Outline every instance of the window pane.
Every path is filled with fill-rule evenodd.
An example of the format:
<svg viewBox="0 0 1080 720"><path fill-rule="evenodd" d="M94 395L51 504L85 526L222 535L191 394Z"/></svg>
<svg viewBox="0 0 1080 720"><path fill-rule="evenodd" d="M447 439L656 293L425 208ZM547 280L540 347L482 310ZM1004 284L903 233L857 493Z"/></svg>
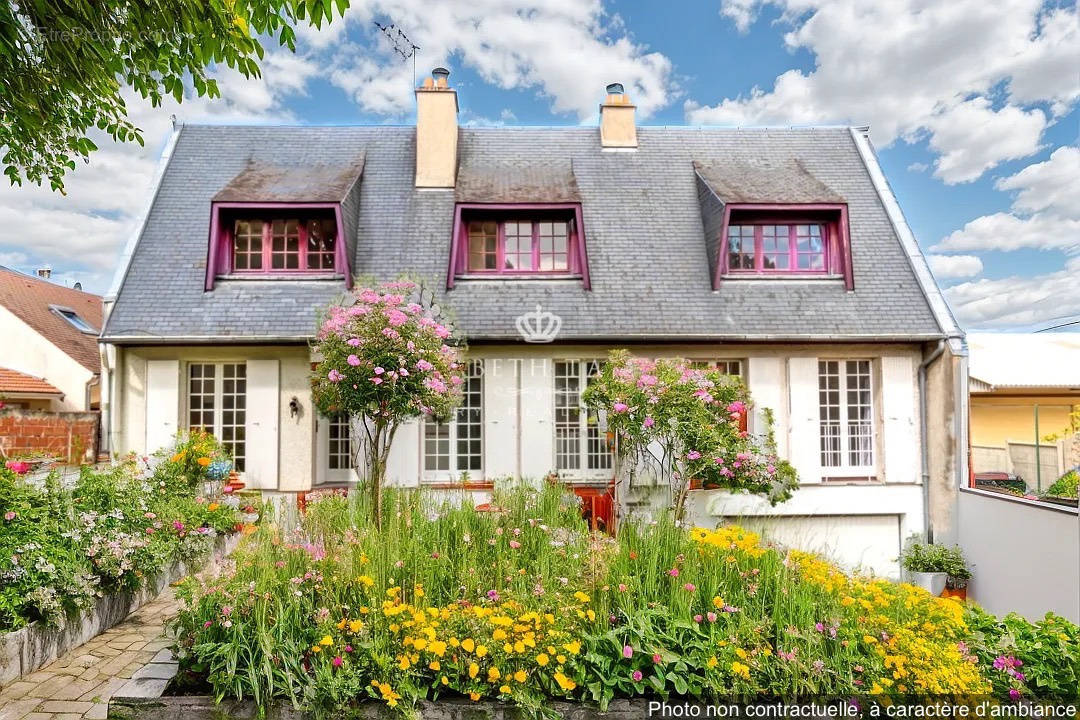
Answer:
<svg viewBox="0 0 1080 720"><path fill-rule="evenodd" d="M750 270L754 269L755 250L754 245L754 226L729 226L728 233L729 255L728 259L729 269L738 270Z"/></svg>
<svg viewBox="0 0 1080 720"><path fill-rule="evenodd" d="M328 426L329 449L328 466L330 470L344 470L351 469L353 465L354 449L352 441L349 417L344 414L337 414L327 420Z"/></svg>
<svg viewBox="0 0 1080 720"><path fill-rule="evenodd" d="M219 435L223 444L233 456L236 469L242 473L245 468L246 445L245 438L246 412L246 363L227 363L222 365L222 399L223 415ZM227 383L228 391L224 388Z"/></svg>
<svg viewBox="0 0 1080 720"><path fill-rule="evenodd" d="M790 248L789 225L767 225L762 227L762 270L787 270L790 266Z"/></svg>
<svg viewBox="0 0 1080 720"><path fill-rule="evenodd" d="M798 225L796 229L797 268L801 270L818 271L825 269L825 250L824 237L821 225Z"/></svg>
<svg viewBox="0 0 1080 720"><path fill-rule="evenodd" d="M273 221L271 227L271 269L278 270L292 270L299 269L299 221L294 219L285 220L279 219Z"/></svg>
<svg viewBox="0 0 1080 720"><path fill-rule="evenodd" d="M467 269L472 271L497 270L497 224L493 222L471 222L468 227L468 258Z"/></svg>
<svg viewBox="0 0 1080 720"><path fill-rule="evenodd" d="M848 442L847 447L849 465L857 467L866 467L873 464L873 437L870 366L869 361L846 361L847 406L846 413Z"/></svg>
<svg viewBox="0 0 1080 720"><path fill-rule="evenodd" d="M532 235L533 227L531 222L509 222L504 224L505 241L504 260L504 269L509 270L529 271L533 270L532 242Z"/></svg>
<svg viewBox="0 0 1080 720"><path fill-rule="evenodd" d="M586 463L589 470L602 470L611 469L613 464L613 456L605 433L601 432L597 412L582 409L586 416L586 427L587 449ZM595 381L600 372L600 363L596 361L587 361L583 363L587 387Z"/></svg>
<svg viewBox="0 0 1080 720"><path fill-rule="evenodd" d="M840 412L839 393L831 390L839 386L839 363L835 361L819 361L819 405L820 427L820 459L822 467L839 467L842 463Z"/></svg>
<svg viewBox="0 0 1080 720"><path fill-rule="evenodd" d="M257 270L262 269L262 250L263 222L259 220L237 220L234 225L233 248L233 269L238 270Z"/></svg>
<svg viewBox="0 0 1080 720"><path fill-rule="evenodd" d="M211 432L215 430L214 424L215 392L214 386L216 366L212 364L191 363L189 367L188 398L188 428L192 430L202 430Z"/></svg>
<svg viewBox="0 0 1080 720"><path fill-rule="evenodd" d="M554 373L555 389L555 438L556 466L558 470L579 470L581 466L581 451L580 396L581 390L580 365L579 361L560 361L555 363Z"/></svg>
<svg viewBox="0 0 1080 720"><path fill-rule="evenodd" d="M336 222L330 218L308 220L306 224L307 236L306 258L308 270L334 270L335 263Z"/></svg>
<svg viewBox="0 0 1080 720"><path fill-rule="evenodd" d="M539 224L539 233L540 271L568 271L570 267L569 258L569 224L565 222L548 222Z"/></svg>
<svg viewBox="0 0 1080 720"><path fill-rule="evenodd" d="M483 363L477 359L468 363L462 388L463 396L462 405L457 409L456 422L457 454L456 465L458 471L478 471L482 469L482 456L481 445L483 422L482 404L483 386Z"/></svg>

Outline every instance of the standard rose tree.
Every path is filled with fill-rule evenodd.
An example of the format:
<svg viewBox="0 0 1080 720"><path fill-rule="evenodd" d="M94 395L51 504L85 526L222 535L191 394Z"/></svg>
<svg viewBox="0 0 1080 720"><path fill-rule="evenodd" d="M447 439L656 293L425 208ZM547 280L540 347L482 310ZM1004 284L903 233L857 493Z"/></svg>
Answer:
<svg viewBox="0 0 1080 720"><path fill-rule="evenodd" d="M361 434L357 449L356 466L361 468L360 457L371 489L373 520L381 527L381 491L385 478L387 457L395 434L401 423L424 415L446 420L460 401L462 363L451 337L451 333L433 302L424 302L420 286L412 282L396 282L357 292L351 305L330 307L318 331L314 349L320 360L312 379L314 403L326 417L341 414L357 419Z"/></svg>
<svg viewBox="0 0 1080 720"><path fill-rule="evenodd" d="M583 396L589 408L605 414L608 432L616 439L617 483L623 481L627 472L642 469L656 473L669 483L676 518L680 518L691 480L700 480L703 488L723 488L763 495L773 504L789 499L798 481L790 464L776 456L771 427L771 413L765 412L768 427L760 437L745 431L743 421L752 406L748 391L739 379L711 369L694 368L683 360L650 360L632 357L625 351L614 351Z"/></svg>

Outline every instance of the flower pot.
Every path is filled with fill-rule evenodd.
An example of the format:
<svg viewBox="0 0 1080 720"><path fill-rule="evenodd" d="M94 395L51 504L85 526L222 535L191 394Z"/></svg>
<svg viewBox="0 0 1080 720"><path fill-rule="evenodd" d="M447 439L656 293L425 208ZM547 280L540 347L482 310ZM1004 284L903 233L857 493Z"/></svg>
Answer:
<svg viewBox="0 0 1080 720"><path fill-rule="evenodd" d="M952 588L946 587L941 596L945 598L954 598L964 602L967 597L967 588L966 587Z"/></svg>
<svg viewBox="0 0 1080 720"><path fill-rule="evenodd" d="M931 595L940 596L945 588L947 577L947 573L943 572L916 572L908 571L909 581L912 584L927 590Z"/></svg>

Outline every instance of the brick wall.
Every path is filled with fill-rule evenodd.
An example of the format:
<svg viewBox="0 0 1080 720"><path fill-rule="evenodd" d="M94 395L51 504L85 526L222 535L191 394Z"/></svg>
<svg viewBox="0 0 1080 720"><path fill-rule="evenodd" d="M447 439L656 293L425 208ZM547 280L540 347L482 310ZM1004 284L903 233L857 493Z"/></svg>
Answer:
<svg viewBox="0 0 1080 720"><path fill-rule="evenodd" d="M32 454L52 456L71 464L91 462L96 458L99 414L92 412L77 412L61 413L10 409L0 411L0 455L10 458Z"/></svg>

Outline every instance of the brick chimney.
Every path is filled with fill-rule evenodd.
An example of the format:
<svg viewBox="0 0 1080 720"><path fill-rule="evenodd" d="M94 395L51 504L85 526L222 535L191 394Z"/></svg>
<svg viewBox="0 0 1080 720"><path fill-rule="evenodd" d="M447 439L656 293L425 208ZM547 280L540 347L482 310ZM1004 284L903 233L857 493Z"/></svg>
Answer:
<svg viewBox="0 0 1080 720"><path fill-rule="evenodd" d="M603 148L634 148L638 147L635 120L635 106L630 103L629 97L625 92L622 83L612 83L607 86L605 99L600 108L600 128L601 144Z"/></svg>
<svg viewBox="0 0 1080 720"><path fill-rule="evenodd" d="M425 78L421 86L416 89L417 110L415 186L419 188L454 188L456 175L458 131L457 114L458 110L456 92L448 86L449 71L440 67L432 70L431 77Z"/></svg>

